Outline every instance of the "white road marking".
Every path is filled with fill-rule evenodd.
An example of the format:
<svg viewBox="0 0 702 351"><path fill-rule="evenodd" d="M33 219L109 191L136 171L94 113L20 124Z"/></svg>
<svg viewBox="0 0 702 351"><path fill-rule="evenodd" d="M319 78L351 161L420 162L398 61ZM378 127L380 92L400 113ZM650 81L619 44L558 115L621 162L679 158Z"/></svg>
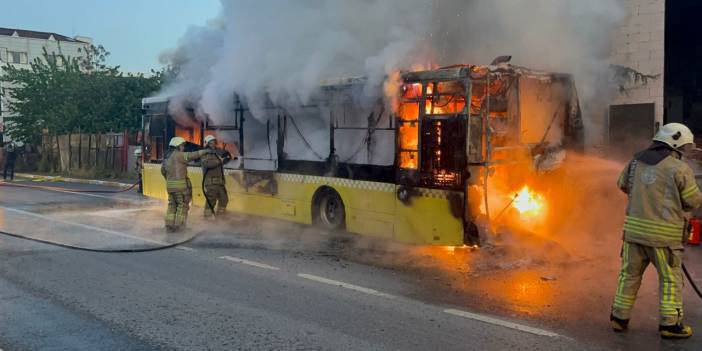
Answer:
<svg viewBox="0 0 702 351"><path fill-rule="evenodd" d="M85 224L64 220L62 220L39 214L22 210L7 207L3 206L0 206L0 209L11 212L13 212L32 217L64 224L78 227L90 230L97 231L122 237L132 239L139 240L155 244L162 245L171 245L171 244L164 242L152 240L128 234L120 232Z"/></svg>
<svg viewBox="0 0 702 351"><path fill-rule="evenodd" d="M230 256L221 256L220 259L228 260L234 262L240 263L242 264L260 268L265 269L278 271L280 268L262 263L257 262L244 259Z"/></svg>
<svg viewBox="0 0 702 351"><path fill-rule="evenodd" d="M465 311L453 309L447 309L443 311L449 314L486 323L516 330L541 336L554 337L561 337L561 335L545 330L524 325L495 318Z"/></svg>
<svg viewBox="0 0 702 351"><path fill-rule="evenodd" d="M67 190L63 190L54 188L38 187L26 186L28 187L22 187L34 190L52 191L69 194L90 197L108 199L115 201L119 201L137 204L152 204L157 202L149 201L144 201L119 197L115 196L109 196L105 195L93 194L81 192L74 192Z"/></svg>
<svg viewBox="0 0 702 351"><path fill-rule="evenodd" d="M352 284L334 280L318 276L307 274L301 273L296 275L300 276L299 277L317 282L340 287L371 295L392 299L395 299L395 296L372 289Z"/></svg>
<svg viewBox="0 0 702 351"><path fill-rule="evenodd" d="M177 246L176 248L181 250L188 251L196 251L195 249L185 246Z"/></svg>

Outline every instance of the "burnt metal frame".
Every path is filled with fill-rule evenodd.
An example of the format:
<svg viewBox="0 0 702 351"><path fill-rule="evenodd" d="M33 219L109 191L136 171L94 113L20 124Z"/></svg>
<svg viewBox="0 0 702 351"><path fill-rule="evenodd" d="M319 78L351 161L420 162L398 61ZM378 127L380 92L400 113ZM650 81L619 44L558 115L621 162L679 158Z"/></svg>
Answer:
<svg viewBox="0 0 702 351"><path fill-rule="evenodd" d="M417 123L417 163L418 165L416 170L400 168L399 162L401 153L414 151L416 150L404 150L400 148L400 135L399 128L400 124L404 123L399 115L395 115L396 125L396 137L395 167L397 171L396 182L402 184L408 181L412 184L404 184L406 185L419 185L421 176L420 175L423 161L422 152L422 125L424 120L442 120L459 118L467 123L466 134L466 166L468 166L468 153L470 150L470 140L471 130L470 126L471 110L472 86L473 80L470 76L470 70L467 66L456 69L415 72L411 72L403 74L403 84L412 84L417 83L421 84L421 97L406 99L399 98L403 101L415 101L419 102L419 111ZM459 81L465 85L465 105L462 113L427 115L426 110L427 85L443 82L450 82L452 81ZM466 179L466 169L461 169L462 179Z"/></svg>
<svg viewBox="0 0 702 351"><path fill-rule="evenodd" d="M395 118L391 112L388 118L389 123L387 128L380 128L376 126L371 125L371 121L369 119L367 127L338 127L338 120L330 108L330 114L329 118L330 122L330 152L329 159L334 160L337 155L335 154L336 148L334 143L336 130L367 130L367 137L371 137L373 133L378 130L392 131L396 129L393 124ZM382 115L378 117L378 122L382 117ZM384 108L382 112L386 112ZM342 106L344 104L339 104ZM370 139L368 143L370 144Z"/></svg>

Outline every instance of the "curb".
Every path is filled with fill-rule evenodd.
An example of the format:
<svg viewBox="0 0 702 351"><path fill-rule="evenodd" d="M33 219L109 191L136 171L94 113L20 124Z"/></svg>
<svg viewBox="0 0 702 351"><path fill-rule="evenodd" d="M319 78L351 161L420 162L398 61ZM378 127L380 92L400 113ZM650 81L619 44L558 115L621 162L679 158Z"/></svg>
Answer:
<svg viewBox="0 0 702 351"><path fill-rule="evenodd" d="M123 183L111 181L105 181L88 179L72 178L68 178L60 176L46 176L23 173L16 173L16 177L26 178L34 180L55 181L95 185L105 186L110 187L123 188L132 186L134 184L127 183Z"/></svg>

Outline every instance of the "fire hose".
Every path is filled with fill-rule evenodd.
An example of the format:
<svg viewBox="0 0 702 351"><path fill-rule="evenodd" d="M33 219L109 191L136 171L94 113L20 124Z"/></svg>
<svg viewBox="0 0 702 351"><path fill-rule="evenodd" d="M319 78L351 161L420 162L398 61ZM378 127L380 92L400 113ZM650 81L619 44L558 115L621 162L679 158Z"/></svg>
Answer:
<svg viewBox="0 0 702 351"><path fill-rule="evenodd" d="M186 239L181 241L156 247L142 248L114 249L99 249L89 248L39 239L23 235L0 230L0 234L21 239L40 243L69 249L83 251L103 253L130 253L149 252L168 249L178 246L186 244L197 237L202 233L197 233ZM6 186L24 188L30 188L53 191L75 193L120 193L128 191L132 189L140 183L138 182L124 189L118 190L96 190L74 189L69 189L57 187L39 186L2 182L0 186Z"/></svg>
<svg viewBox="0 0 702 351"><path fill-rule="evenodd" d="M202 233L199 232L184 240L178 242L155 247L144 248L110 249L99 249L89 248L67 244L60 243L41 239L34 238L27 236L0 230L0 234L21 239L63 248L81 251L104 253L133 253L150 252L168 249L189 243Z"/></svg>
<svg viewBox="0 0 702 351"><path fill-rule="evenodd" d="M133 184L123 189L117 190L98 190L80 189L76 189L57 187L44 186L13 183L4 182L0 182L0 186L16 187L21 188L28 188L44 190L63 192L76 193L121 193L126 192L131 190L139 184L139 180Z"/></svg>
<svg viewBox="0 0 702 351"><path fill-rule="evenodd" d="M693 280L685 265L683 263L682 265L682 269L689 282L699 298L702 299L702 293Z"/></svg>
<svg viewBox="0 0 702 351"><path fill-rule="evenodd" d="M207 195L205 180L208 173L211 169L207 169L204 173L202 179L202 184L201 184L204 197L205 197L205 201L214 218L217 218L217 215L214 206Z"/></svg>

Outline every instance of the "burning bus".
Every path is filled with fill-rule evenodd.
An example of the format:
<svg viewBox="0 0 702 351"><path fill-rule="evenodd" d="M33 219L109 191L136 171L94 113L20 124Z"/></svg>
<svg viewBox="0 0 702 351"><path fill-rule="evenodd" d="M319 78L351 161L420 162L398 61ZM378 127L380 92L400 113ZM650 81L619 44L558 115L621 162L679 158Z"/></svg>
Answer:
<svg viewBox="0 0 702 351"><path fill-rule="evenodd" d="M184 137L193 149L202 145L205 134L215 134L239 159L226 165L226 186L230 196L228 210L254 216L269 217L398 241L405 243L455 246L478 243L481 232L479 223L489 222L497 211L490 212L489 191L497 173L503 183L519 192L511 202L516 208L531 211L539 208L538 195L532 197L526 183L529 176L556 168L567 151L582 147L583 127L577 93L571 75L536 71L504 63L490 66L461 65L421 71L401 72L389 78L376 94L369 94L367 78L353 78L324 82L308 103L284 108L269 101L252 106L242 99L236 98L226 125L199 114L197 106L172 98L147 98L143 100L143 134L147 152L143 170L144 194L158 198L166 199L165 182L159 170L168 140L174 136ZM204 197L200 184L202 173L197 164L189 168L195 204L203 205Z"/></svg>

